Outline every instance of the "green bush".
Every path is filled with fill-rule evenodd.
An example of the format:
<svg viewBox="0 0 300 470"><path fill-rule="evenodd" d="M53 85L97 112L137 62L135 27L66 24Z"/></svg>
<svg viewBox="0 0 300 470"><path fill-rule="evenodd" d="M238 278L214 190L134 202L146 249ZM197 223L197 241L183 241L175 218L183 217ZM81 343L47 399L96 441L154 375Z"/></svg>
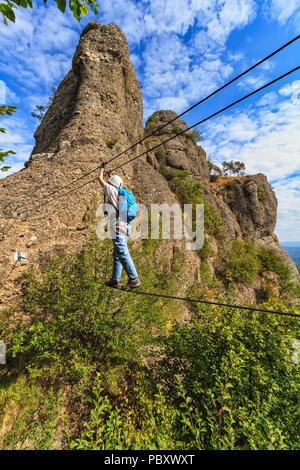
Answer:
<svg viewBox="0 0 300 470"><path fill-rule="evenodd" d="M171 179L170 188L175 192L179 199L182 204L204 204L204 224L206 233L211 234L216 234L223 231L224 229L223 223L216 209L207 201L203 200L203 183L199 181L195 181L187 176L181 175L183 176L176 176ZM195 218L195 215L192 216Z"/></svg>
<svg viewBox="0 0 300 470"><path fill-rule="evenodd" d="M166 163L166 150L164 146L162 144L161 146L157 148L154 152L154 154L161 166L162 165Z"/></svg>
<svg viewBox="0 0 300 470"><path fill-rule="evenodd" d="M247 242L240 240L232 240L224 249L219 261L218 270L228 281L235 281L249 284L253 282L260 269L260 262L257 255L254 243L252 242Z"/></svg>
<svg viewBox="0 0 300 470"><path fill-rule="evenodd" d="M297 428L300 416L298 402L299 368L291 362L291 345L294 340L297 321L290 318L246 311L242 312L222 307L215 308L201 305L192 319L182 325L175 324L168 336L161 339L160 360L156 369L159 373L160 381L173 399L173 403L181 410L181 418L186 424L185 442L190 448L209 449L252 449L300 449ZM263 306L266 308L287 311L283 303L273 301ZM177 375L180 379L181 393L178 397L178 386L173 378Z"/></svg>
<svg viewBox="0 0 300 470"><path fill-rule="evenodd" d="M151 367L142 369L132 376L128 385L113 398L101 388L101 377L96 381L91 402L92 406L82 431L78 437L69 439L69 447L73 449L92 449L96 450L115 449L125 450L137 449L160 450L164 449L241 450L264 450L299 449L297 423L299 419L298 392L299 370L291 361L291 345L294 339L294 331L297 321L286 317L280 318L248 311L239 312L223 307L213 308L197 304L191 319L181 325L176 322L168 334L157 338L158 343L150 351ZM283 303L264 304L266 308L287 311ZM153 368L153 353L158 357Z"/></svg>
<svg viewBox="0 0 300 470"><path fill-rule="evenodd" d="M152 450L181 448L182 443L178 440L179 434L176 428L176 423L179 412L173 405L168 403L168 399L163 393L161 387L152 387L146 379L138 373L131 386L120 391L119 397L114 400L106 394L101 385L101 376L97 380L93 392L93 396L91 400L92 407L89 419L86 421L84 430L78 438L69 440L69 448L79 450L138 450L145 449Z"/></svg>
<svg viewBox="0 0 300 470"><path fill-rule="evenodd" d="M266 271L274 273L280 288L280 295L289 294L297 288L291 280L291 270L277 254L274 250L259 246L252 241L232 240L224 248L218 263L218 272L229 281L234 281L251 284L258 275L262 277ZM262 298L267 299L271 293L271 286L264 282L261 293Z"/></svg>
<svg viewBox="0 0 300 470"><path fill-rule="evenodd" d="M199 251L199 255L202 261L206 260L208 258L213 257L215 254L214 250L213 250L209 241L206 237L204 240L203 246Z"/></svg>
<svg viewBox="0 0 300 470"><path fill-rule="evenodd" d="M291 346L296 336L297 320L287 317L187 303L192 316L180 325L177 320L182 312L180 303L174 300L128 293L106 288L92 281L104 282L111 268L111 241L103 242L92 238L81 251L73 255L62 255L49 263L40 274L30 269L22 280L23 305L1 312L0 336L7 345L7 365L0 369L1 386L0 393L0 448L25 449L49 449L58 446L79 449L183 449L300 449L297 429L299 368L291 362ZM160 240L155 244L130 245L146 292L176 294L183 278L181 253L175 254L171 262L162 256L163 247ZM280 274L282 267L275 255L250 243L235 241L226 256L249 259L253 256L258 264L257 272L273 268ZM274 299L261 307L275 310L295 310ZM201 263L201 276L209 286L214 284L206 265ZM236 276L244 275L245 264L234 263L231 267ZM187 294L197 298L195 287ZM232 301L229 296L221 301Z"/></svg>
<svg viewBox="0 0 300 470"><path fill-rule="evenodd" d="M197 129L195 129L187 133L185 133L185 135L187 139L192 141L195 145L199 142L203 141L203 134Z"/></svg>
<svg viewBox="0 0 300 470"><path fill-rule="evenodd" d="M22 308L24 321L12 321L15 312L7 312L0 326L0 333L7 346L7 357L10 371L18 364L22 364L21 370L28 373L31 378L42 379L44 383L68 382L73 384L89 380L96 371L101 371L104 382L108 388L113 387L122 377L130 362L134 363L136 359L152 340L152 329L161 330L172 315L176 315L176 310L170 311L168 302L152 297L140 296L128 297L130 294L103 287L104 278L110 275L111 254L108 250L112 242L101 247L98 240L92 240L81 252L69 257L63 256L52 261L40 277L32 269L23 277L23 303ZM138 265L145 289L162 291L166 288L172 290L179 274L167 272L167 266L161 256L159 262L159 268L153 270L155 263L149 267L141 248L133 255Z"/></svg>
<svg viewBox="0 0 300 470"><path fill-rule="evenodd" d="M113 139L107 142L106 143L107 147L111 149L116 145L119 140L120 139L116 137L116 138Z"/></svg>
<svg viewBox="0 0 300 470"><path fill-rule="evenodd" d="M2 384L0 390L0 429L5 429L5 433L0 432L0 450L16 449L21 450L31 449L32 450L46 450L52 447L57 429L62 426L64 420L63 405L63 399L61 391L54 387L45 390L45 388L30 382L26 376L21 375L14 380L2 380Z"/></svg>
<svg viewBox="0 0 300 470"><path fill-rule="evenodd" d="M290 285L291 279L291 273L290 269L276 253L274 250L263 247L260 247L258 251L258 256L260 260L262 268L261 273L265 271L269 271L273 272L278 275L279 281L281 286L283 290L287 289Z"/></svg>
<svg viewBox="0 0 300 470"><path fill-rule="evenodd" d="M149 117L146 123L145 129L144 133L146 137L148 133L151 133L159 127L159 121L158 117L152 115L152 116Z"/></svg>
<svg viewBox="0 0 300 470"><path fill-rule="evenodd" d="M257 193L259 201L261 201L261 202L265 201L267 197L267 193L265 189L263 187L262 189L258 189Z"/></svg>

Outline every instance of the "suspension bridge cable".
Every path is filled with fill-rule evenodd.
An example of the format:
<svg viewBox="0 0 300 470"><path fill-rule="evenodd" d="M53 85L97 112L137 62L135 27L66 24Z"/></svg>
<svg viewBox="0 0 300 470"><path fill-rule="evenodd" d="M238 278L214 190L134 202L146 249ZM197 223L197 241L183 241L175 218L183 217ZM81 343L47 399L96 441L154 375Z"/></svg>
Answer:
<svg viewBox="0 0 300 470"><path fill-rule="evenodd" d="M203 123L225 111L237 104L252 96L257 93L284 78L300 69L300 66L298 66L293 69L273 80L264 85L250 93L239 99L227 106L214 113L202 120L184 130L177 133L173 136L161 142L155 146L134 157L126 162L114 168L109 171L114 171L126 165L161 146L162 145L185 133L191 129Z"/></svg>
<svg viewBox="0 0 300 470"><path fill-rule="evenodd" d="M139 141L127 149L121 152L117 155L108 161L108 163L111 162L122 155L126 153L137 145L141 143L146 139L154 135L159 131L175 121L190 111L206 101L236 81L240 78L248 73L284 49L299 39L300 35L298 35L290 41L279 48L264 58L229 81L208 95L174 118L156 129L150 134L149 134Z"/></svg>
<svg viewBox="0 0 300 470"><path fill-rule="evenodd" d="M162 145L172 140L185 133L194 127L205 122L227 110L237 104L254 95L262 90L279 81L300 69L300 66L297 67L276 78L257 89L237 100L193 125L171 137L161 142L152 148L145 151L111 170L114 171L143 156L146 154L151 152ZM76 187L65 193L42 203L29 209L25 209L22 213L23 214L36 210L46 205L51 202L59 199L95 181L98 178L94 178L88 181L78 187Z"/></svg>
<svg viewBox="0 0 300 470"><path fill-rule="evenodd" d="M197 299L193 299L186 297L182 297L170 295L145 292L137 290L131 290L127 291L122 289L115 289L123 293L130 293L138 295L143 295L169 299L185 301L195 303L200 303L210 305L220 306L237 309L255 311L263 313L267 313L279 315L290 316L300 318L300 314L292 312L285 312L273 310L263 309L259 308L242 306L240 305L223 303L204 300ZM91 279L85 278L85 280L96 283L104 287L109 287L102 283L98 281Z"/></svg>
<svg viewBox="0 0 300 470"><path fill-rule="evenodd" d="M298 35L288 42L283 45L279 48L244 71L211 93L171 120L160 126L151 133L141 139L132 145L110 159L107 163L109 163L113 161L119 157L143 142L148 138L153 136L159 131L175 121L209 99L254 69L280 52L299 39L300 35ZM47 195L48 198L77 182L96 171L101 167L98 166L78 178L56 190Z"/></svg>

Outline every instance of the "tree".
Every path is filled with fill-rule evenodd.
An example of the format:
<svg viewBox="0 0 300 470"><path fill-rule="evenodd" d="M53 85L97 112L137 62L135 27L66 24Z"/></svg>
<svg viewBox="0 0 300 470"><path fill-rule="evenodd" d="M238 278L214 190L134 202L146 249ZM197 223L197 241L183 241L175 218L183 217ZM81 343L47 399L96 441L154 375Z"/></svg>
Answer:
<svg viewBox="0 0 300 470"><path fill-rule="evenodd" d="M0 106L0 118L2 118L5 116L11 116L13 112L17 111L15 106ZM9 155L11 154L15 154L15 152L11 150L5 151L4 151L0 147L0 162L3 163L5 158ZM7 171L10 167L8 166L0 166L0 171ZM0 128L0 129L1 134L6 132L6 128Z"/></svg>
<svg viewBox="0 0 300 470"><path fill-rule="evenodd" d="M199 142L204 141L202 132L200 132L197 128L193 129L193 130L186 134L186 138L190 139L194 144L197 144Z"/></svg>
<svg viewBox="0 0 300 470"><path fill-rule="evenodd" d="M56 92L56 88L51 86L52 96L48 97L48 103L47 101L46 105L35 105L34 109L31 113L32 116L40 121L42 121L43 118L45 114L52 102L54 98Z"/></svg>
<svg viewBox="0 0 300 470"><path fill-rule="evenodd" d="M222 163L223 171L223 175L226 176L230 176L234 175L237 176L241 176L245 174L245 168L246 168L244 163L239 161L235 161L231 160L232 161L223 161Z"/></svg>
<svg viewBox="0 0 300 470"><path fill-rule="evenodd" d="M28 7L33 8L32 0L4 0L4 3L0 3L0 12L2 15L4 23L7 25L8 21L15 22L15 16L14 9L21 7L26 9ZM82 16L86 16L90 7L96 15L98 12L98 5L96 0L69 0L68 4L69 8L72 12L76 20L80 22ZM64 13L66 8L67 0L55 0L56 3L59 10ZM46 4L48 0L43 0L44 4Z"/></svg>

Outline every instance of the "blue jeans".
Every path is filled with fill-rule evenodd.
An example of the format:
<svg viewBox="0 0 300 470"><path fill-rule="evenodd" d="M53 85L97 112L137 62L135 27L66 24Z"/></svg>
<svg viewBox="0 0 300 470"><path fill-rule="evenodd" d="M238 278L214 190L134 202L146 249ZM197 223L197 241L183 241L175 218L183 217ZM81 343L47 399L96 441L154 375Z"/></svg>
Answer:
<svg viewBox="0 0 300 470"><path fill-rule="evenodd" d="M116 229L116 237L113 241L114 248L113 253L113 265L112 280L120 280L122 271L122 268L124 268L130 280L138 277L137 272L129 252L127 245L128 240L129 236L129 230L127 227L127 234L120 229Z"/></svg>

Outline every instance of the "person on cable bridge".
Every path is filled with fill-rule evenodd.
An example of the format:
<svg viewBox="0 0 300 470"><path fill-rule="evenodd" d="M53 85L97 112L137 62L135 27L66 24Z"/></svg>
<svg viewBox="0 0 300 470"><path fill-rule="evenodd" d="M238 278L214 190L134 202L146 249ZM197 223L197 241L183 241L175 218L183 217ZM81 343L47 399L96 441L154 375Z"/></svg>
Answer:
<svg viewBox="0 0 300 470"><path fill-rule="evenodd" d="M111 279L105 282L106 286L115 288L119 288L122 268L126 271L128 278L128 283L121 288L125 290L129 290L142 286L133 261L130 254L127 244L130 233L130 222L137 216L138 208L135 199L131 192L123 188L123 181L121 177L117 175L111 175L107 180L105 179L109 174L105 168L107 164L103 161L98 178L110 205L110 209L109 214L115 224L115 233L113 233L113 267Z"/></svg>

